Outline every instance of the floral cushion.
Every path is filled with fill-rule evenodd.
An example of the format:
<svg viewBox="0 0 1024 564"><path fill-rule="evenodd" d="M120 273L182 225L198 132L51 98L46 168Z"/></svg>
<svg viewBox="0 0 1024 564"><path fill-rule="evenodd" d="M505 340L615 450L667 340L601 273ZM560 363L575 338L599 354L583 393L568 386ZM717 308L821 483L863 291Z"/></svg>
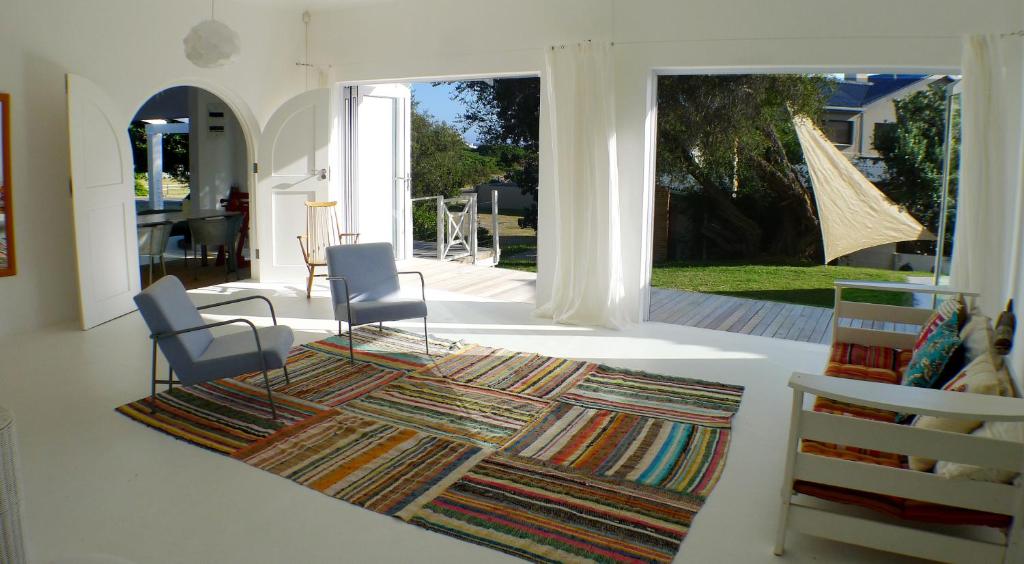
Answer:
<svg viewBox="0 0 1024 564"><path fill-rule="evenodd" d="M920 333L915 341L914 350L921 348L927 339L938 327L946 322L956 314L958 323L957 329L962 328L967 319L967 312L965 303L962 295L956 295L948 298L941 302L928 319L922 326Z"/></svg>
<svg viewBox="0 0 1024 564"><path fill-rule="evenodd" d="M955 311L952 316L935 328L920 347L915 348L912 359L903 377L902 384L906 386L925 387L931 387L940 376L956 349L960 345L959 326L959 316Z"/></svg>

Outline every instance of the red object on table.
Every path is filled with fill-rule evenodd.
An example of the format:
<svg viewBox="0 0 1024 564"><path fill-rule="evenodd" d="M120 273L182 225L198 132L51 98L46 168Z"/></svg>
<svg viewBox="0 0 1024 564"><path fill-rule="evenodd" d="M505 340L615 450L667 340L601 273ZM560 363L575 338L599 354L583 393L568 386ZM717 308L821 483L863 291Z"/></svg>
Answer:
<svg viewBox="0 0 1024 564"><path fill-rule="evenodd" d="M230 211L241 212L243 216L240 232L235 253L236 261L238 268L248 267L250 263L243 255L242 251L248 239L249 225L249 194L241 191L238 187L232 187L227 200L221 200L221 204L225 206L225 210ZM218 253L217 264L221 264L224 259L223 249Z"/></svg>

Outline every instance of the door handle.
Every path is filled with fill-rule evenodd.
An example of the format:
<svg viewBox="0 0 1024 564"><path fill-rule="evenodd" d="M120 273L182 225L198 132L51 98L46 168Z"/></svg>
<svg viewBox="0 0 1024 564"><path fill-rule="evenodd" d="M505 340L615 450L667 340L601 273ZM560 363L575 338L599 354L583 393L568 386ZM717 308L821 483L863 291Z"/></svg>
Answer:
<svg viewBox="0 0 1024 564"><path fill-rule="evenodd" d="M320 169L315 169L311 171L311 174L319 178L319 180L327 180L329 175L327 167Z"/></svg>

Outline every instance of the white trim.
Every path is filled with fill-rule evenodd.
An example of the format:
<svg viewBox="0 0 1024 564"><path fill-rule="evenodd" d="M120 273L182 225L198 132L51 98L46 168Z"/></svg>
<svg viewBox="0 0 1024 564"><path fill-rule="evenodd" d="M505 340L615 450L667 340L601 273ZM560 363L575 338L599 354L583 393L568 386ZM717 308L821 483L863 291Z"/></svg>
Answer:
<svg viewBox="0 0 1024 564"><path fill-rule="evenodd" d="M957 433L913 427L908 425L893 425L884 422L819 412L807 411L800 416L799 430L801 438L886 452L897 452L910 455L1012 471L1016 471L1024 465L1024 451L1018 443Z"/></svg>
<svg viewBox="0 0 1024 564"><path fill-rule="evenodd" d="M947 391L856 380L837 377L794 372L789 382L790 387L806 393L854 404L884 410L972 421L978 420L1024 422L1024 399Z"/></svg>

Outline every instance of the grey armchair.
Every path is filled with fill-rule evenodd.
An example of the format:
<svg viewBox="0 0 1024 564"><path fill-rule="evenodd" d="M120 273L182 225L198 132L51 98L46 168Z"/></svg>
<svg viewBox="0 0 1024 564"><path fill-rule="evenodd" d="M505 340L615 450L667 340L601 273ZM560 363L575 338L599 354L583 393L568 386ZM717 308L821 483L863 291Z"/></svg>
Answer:
<svg viewBox="0 0 1024 564"><path fill-rule="evenodd" d="M166 384L171 391L175 373L180 384L188 386L251 372L262 371L273 418L277 419L276 408L270 388L267 370L283 368L286 382L290 382L286 364L288 353L294 341L292 330L286 326L278 325L272 302L263 296L252 296L229 300L198 307L193 304L180 281L175 276L165 276L135 296L134 300L151 333L150 337L153 343L152 366L151 409L155 410L156 384ZM274 326L258 328L248 319L238 318L214 323L205 323L198 311L250 300L263 300L268 304ZM250 330L214 338L209 329L232 324L247 325ZM168 379L157 380L157 350L158 346L169 363Z"/></svg>
<svg viewBox="0 0 1024 564"><path fill-rule="evenodd" d="M423 317L426 352L429 356L429 341L427 331L427 307L425 297L425 282L421 272L398 272L395 264L393 249L391 243L369 243L362 244L333 246L326 248L326 259L335 319L339 321L338 336L342 334L342 322L347 323L350 352L350 360L354 361L352 330L354 326L400 320ZM402 292L399 275L419 275L421 288L420 297L410 296Z"/></svg>

